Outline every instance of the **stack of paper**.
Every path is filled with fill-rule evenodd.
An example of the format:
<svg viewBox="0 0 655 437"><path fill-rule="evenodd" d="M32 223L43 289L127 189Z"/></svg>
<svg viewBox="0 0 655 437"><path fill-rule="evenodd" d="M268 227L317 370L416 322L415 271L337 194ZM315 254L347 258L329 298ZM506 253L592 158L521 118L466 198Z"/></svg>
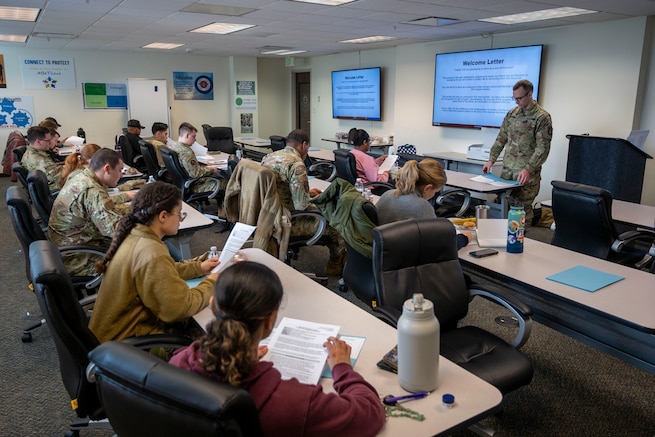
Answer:
<svg viewBox="0 0 655 437"><path fill-rule="evenodd" d="M470 180L495 186L502 187L510 187L519 185L518 181L514 181L503 179L491 173L486 174L477 176L470 178Z"/></svg>

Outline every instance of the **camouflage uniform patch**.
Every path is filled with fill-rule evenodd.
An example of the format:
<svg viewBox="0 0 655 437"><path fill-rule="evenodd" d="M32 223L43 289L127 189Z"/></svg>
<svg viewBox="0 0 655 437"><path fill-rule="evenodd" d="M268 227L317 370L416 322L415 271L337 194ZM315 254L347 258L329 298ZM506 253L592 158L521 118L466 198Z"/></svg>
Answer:
<svg viewBox="0 0 655 437"><path fill-rule="evenodd" d="M299 152L290 145L283 149L269 154L264 157L261 164L275 172L278 195L284 206L290 211L300 211L316 209L314 205L310 205L309 185L306 167ZM345 245L339 233L332 226L327 226L324 233L330 253L330 257L334 259L340 257L345 250ZM317 230L317 221L310 217L300 217L292 221L291 236L295 237L311 235Z"/></svg>
<svg viewBox="0 0 655 437"><path fill-rule="evenodd" d="M44 172L48 180L48 184L51 191L59 190L61 182L61 175L63 167L54 161L50 155L45 151L39 150L33 147L28 146L21 160L21 164L28 172L37 169Z"/></svg>
<svg viewBox="0 0 655 437"><path fill-rule="evenodd" d="M503 121L497 138L490 151L490 161L495 162L503 149L505 148L501 177L510 180L516 180L521 170L526 169L530 174L530 181L521 187L513 189L509 193L510 205L523 206L526 212L526 222L530 222L533 216L532 205L539 191L541 178L541 167L548 157L552 136L552 123L550 115L536 102L533 107L525 110L517 106L509 111Z"/></svg>

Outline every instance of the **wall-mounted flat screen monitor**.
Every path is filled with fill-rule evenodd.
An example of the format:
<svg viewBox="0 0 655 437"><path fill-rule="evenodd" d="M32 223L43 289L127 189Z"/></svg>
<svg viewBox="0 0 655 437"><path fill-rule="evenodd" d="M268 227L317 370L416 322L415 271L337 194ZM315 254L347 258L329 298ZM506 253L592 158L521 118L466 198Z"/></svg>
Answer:
<svg viewBox="0 0 655 437"><path fill-rule="evenodd" d="M332 73L332 106L333 118L338 119L367 120L381 121L381 67L375 67L369 68L334 71Z"/></svg>
<svg viewBox="0 0 655 437"><path fill-rule="evenodd" d="M437 54L435 62L434 96L433 103L433 116L432 125L437 126L450 126L474 128L489 127L499 127L508 110L517 105L512 96L512 87L518 80L527 79L534 84L533 99L537 100L539 88L543 45L451 53Z"/></svg>

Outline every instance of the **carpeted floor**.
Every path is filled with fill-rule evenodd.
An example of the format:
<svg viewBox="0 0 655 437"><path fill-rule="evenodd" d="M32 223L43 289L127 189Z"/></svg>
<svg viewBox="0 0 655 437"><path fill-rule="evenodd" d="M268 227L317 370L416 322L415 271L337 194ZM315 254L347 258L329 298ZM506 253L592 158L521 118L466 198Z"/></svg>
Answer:
<svg viewBox="0 0 655 437"><path fill-rule="evenodd" d="M503 414L483 421L497 431L497 436L655 436L655 376L634 367L539 324L535 324L529 341L522 349L534 363L535 375L531 384L507 395ZM10 223L7 209L5 205L0 211L0 226L7 230L0 253L0 269L2 276L0 283L0 346L3 352L0 356L0 436L58 436L65 432L69 423L76 419L61 381L56 351L47 327L36 329L32 343L21 343L20 338L25 321L20 318L25 311L37 309L36 299L27 288L23 255ZM475 299L464 323L479 325L508 338L512 334L492 321L499 309L483 299ZM300 259L292 264L300 270L320 273L328 257L326 248L314 247L301 250ZM197 254L214 245L221 247L227 235L219 232L220 225L194 233L191 243L192 253ZM328 288L363 308L367 307L350 293L337 292L337 277L330 277ZM550 230L534 228L527 233L529 237L545 241L550 241ZM110 431L83 431L81 435L98 436L112 436ZM10 183L8 178L0 178L0 190L3 194ZM473 435L468 431L460 431L457 436Z"/></svg>

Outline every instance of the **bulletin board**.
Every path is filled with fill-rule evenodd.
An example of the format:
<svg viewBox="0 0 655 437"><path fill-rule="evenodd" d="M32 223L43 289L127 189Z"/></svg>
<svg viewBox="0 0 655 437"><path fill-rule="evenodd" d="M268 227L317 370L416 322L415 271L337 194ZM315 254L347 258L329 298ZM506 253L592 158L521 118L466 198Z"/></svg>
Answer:
<svg viewBox="0 0 655 437"><path fill-rule="evenodd" d="M127 109L128 105L127 90L127 85L124 83L96 83L88 82L82 84L85 109Z"/></svg>

